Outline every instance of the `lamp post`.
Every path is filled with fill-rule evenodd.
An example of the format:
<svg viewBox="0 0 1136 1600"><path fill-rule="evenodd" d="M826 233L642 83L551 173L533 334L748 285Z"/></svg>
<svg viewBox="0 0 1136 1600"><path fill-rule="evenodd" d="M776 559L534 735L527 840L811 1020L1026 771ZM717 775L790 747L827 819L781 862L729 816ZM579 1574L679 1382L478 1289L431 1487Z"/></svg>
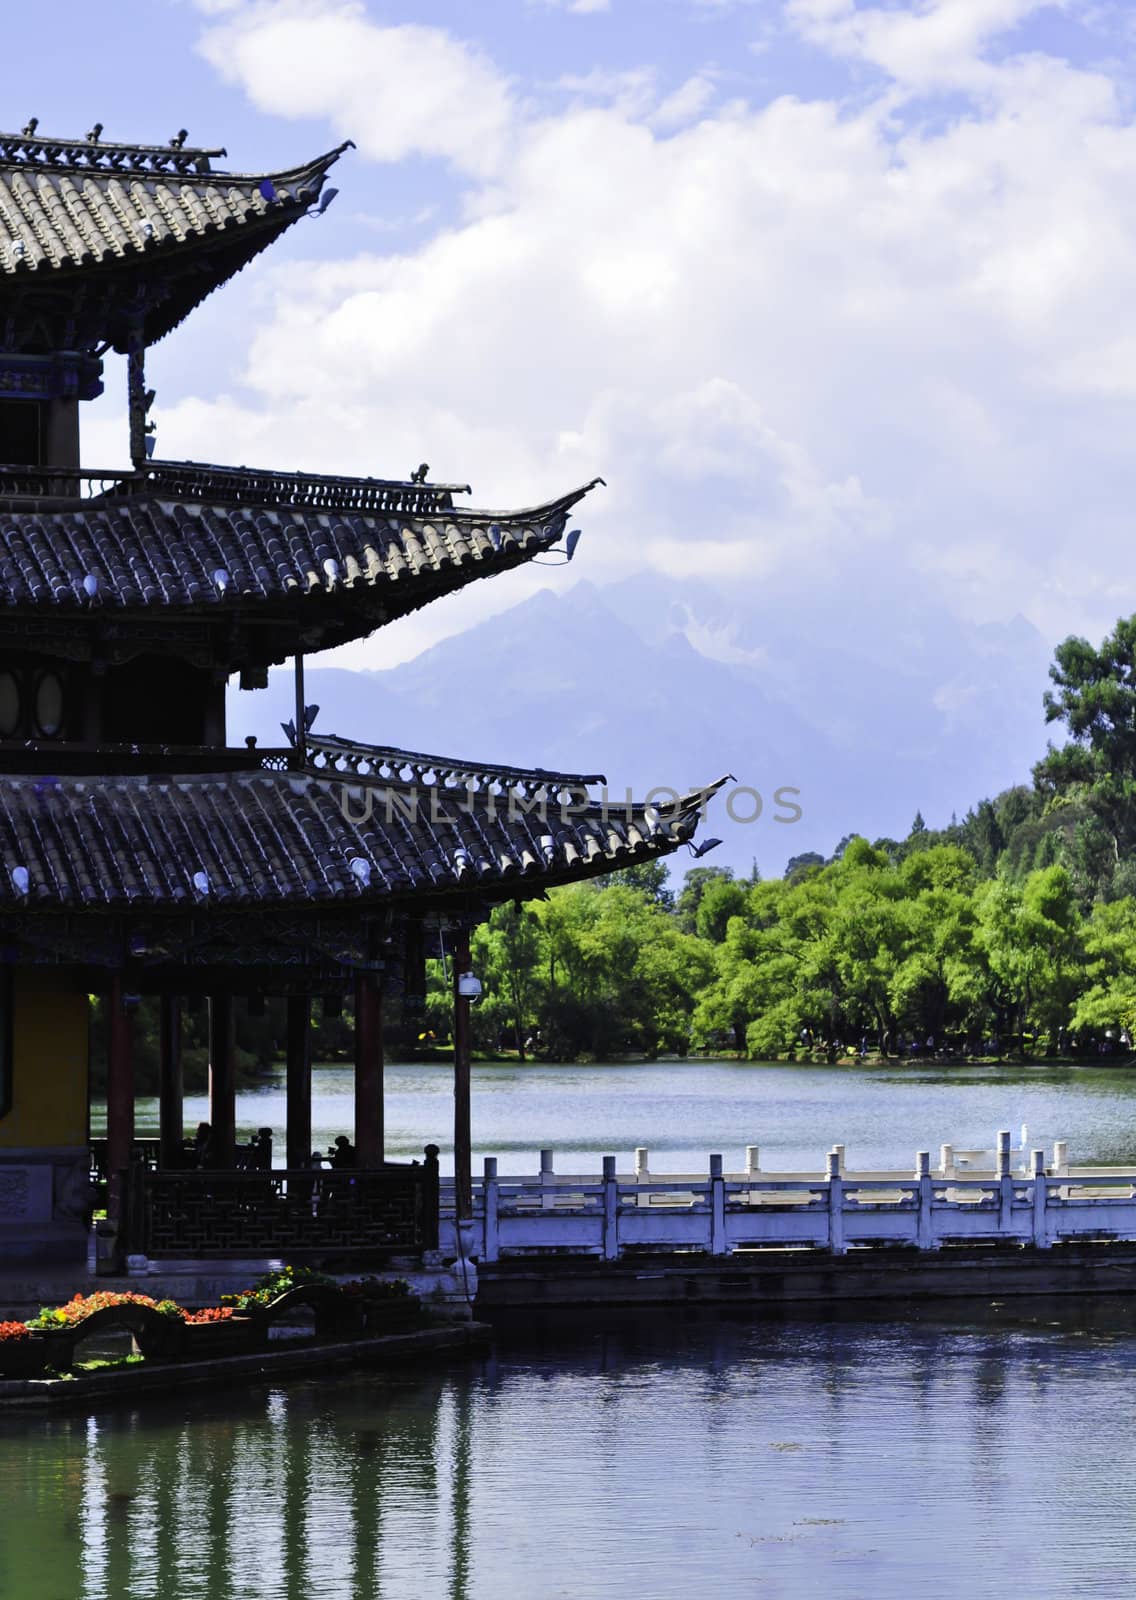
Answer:
<svg viewBox="0 0 1136 1600"><path fill-rule="evenodd" d="M471 1037L470 1008L475 991L480 994L480 985L470 972L470 943L468 929L458 929L454 937L453 960L454 1048L455 1071L454 1080L454 1161L456 1217L459 1222L472 1218L471 1125Z"/></svg>

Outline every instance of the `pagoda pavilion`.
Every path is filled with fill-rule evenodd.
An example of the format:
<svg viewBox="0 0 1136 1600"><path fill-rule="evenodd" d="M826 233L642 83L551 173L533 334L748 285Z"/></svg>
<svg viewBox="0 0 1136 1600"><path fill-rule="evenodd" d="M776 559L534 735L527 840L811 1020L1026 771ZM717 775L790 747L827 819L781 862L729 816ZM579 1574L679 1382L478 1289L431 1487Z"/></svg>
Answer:
<svg viewBox="0 0 1136 1600"><path fill-rule="evenodd" d="M326 176L346 145L291 171L239 176L216 169L225 151L188 148L181 132L164 147L46 138L34 126L0 139L0 1261L82 1258L90 1221L89 996L104 996L108 1015L106 1171L119 1251L180 1257L427 1249L437 1241L437 1152L402 1166L383 1159L383 997L421 998L427 953L446 952L454 986L456 1200L459 1217L470 1208L469 1111L469 933L497 904L662 856L692 838L709 789L667 808L604 805L590 789L602 778L443 758L315 734L303 694L304 656L357 638L467 584L564 547L569 514L591 484L526 510L490 513L455 503L463 485L321 476L154 459L144 353L297 220L327 206ZM287 997L286 1166L254 1172L237 1161L233 1000ZM355 1169L316 1174L311 1166L310 1003L351 990L355 1001ZM294 662L297 710L281 749L226 744L225 685L264 688L270 666ZM100 394L104 358L113 351L127 360L130 470L91 470L80 461L80 404ZM182 1006L208 999L210 1139L206 1166L187 1166L180 1055ZM135 1137L132 1033L138 996L161 997L161 1139L148 1160Z"/></svg>

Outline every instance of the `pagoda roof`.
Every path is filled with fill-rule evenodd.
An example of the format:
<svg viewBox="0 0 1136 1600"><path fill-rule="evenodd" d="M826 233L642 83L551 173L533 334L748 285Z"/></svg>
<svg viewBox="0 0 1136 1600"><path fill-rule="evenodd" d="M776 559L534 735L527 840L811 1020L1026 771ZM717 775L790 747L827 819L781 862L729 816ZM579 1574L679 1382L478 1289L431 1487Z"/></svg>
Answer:
<svg viewBox="0 0 1136 1600"><path fill-rule="evenodd" d="M257 907L334 905L378 908L391 903L494 901L538 896L549 886L575 881L664 856L692 838L705 802L719 785L686 796L662 814L647 805L612 805L579 796L563 810L579 779L529 771L527 791L517 786L514 806L483 784L459 788L444 782L428 793L401 779L350 781L309 770L260 772L148 776L0 776L0 912L223 911ZM494 772L519 770L481 768L482 780Z"/></svg>
<svg viewBox="0 0 1136 1600"><path fill-rule="evenodd" d="M119 351L127 349L131 313L141 305L145 343L152 343L174 328L197 304L268 245L316 203L328 171L350 141L301 166L278 173L238 174L215 170L212 163L227 152L176 145L153 146L0 134L0 307L24 302L26 320L48 316L39 291L84 287L68 311L73 347L106 339Z"/></svg>
<svg viewBox="0 0 1136 1600"><path fill-rule="evenodd" d="M600 479L541 505L507 513L454 506L453 497L468 487L291 475L157 462L135 473L85 478L101 491L86 499L27 496L32 482L25 469L0 473L0 621L53 618L74 633L74 619L97 613L105 619L210 617L249 621L236 665L278 662L296 649L317 650L355 639L473 580L509 569L546 551L563 535L570 510ZM38 474L42 491L62 476L49 470ZM26 492L4 496L4 485Z"/></svg>

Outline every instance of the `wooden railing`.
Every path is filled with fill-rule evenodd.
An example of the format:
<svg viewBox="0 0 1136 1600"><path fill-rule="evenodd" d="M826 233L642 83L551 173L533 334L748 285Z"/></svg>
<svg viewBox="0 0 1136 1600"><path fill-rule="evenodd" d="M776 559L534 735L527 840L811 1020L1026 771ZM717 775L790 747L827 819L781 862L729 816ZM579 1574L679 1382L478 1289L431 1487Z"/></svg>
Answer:
<svg viewBox="0 0 1136 1600"><path fill-rule="evenodd" d="M246 1143L238 1143L235 1148L235 1168L239 1171L258 1171L271 1169L272 1163L273 1141L271 1129L262 1129ZM157 1170L161 1163L161 1139L155 1136L144 1136L135 1139L131 1145L131 1162ZM94 1137L89 1140L92 1181L98 1184L105 1183L108 1177L107 1154L107 1138ZM194 1140L181 1140L177 1148L178 1154L177 1170L195 1170L199 1167L201 1153Z"/></svg>
<svg viewBox="0 0 1136 1600"><path fill-rule="evenodd" d="M253 1172L162 1172L137 1161L124 1177L126 1199L120 1226L120 1248L125 1254L159 1258L264 1258L338 1254L354 1258L421 1252L438 1247L438 1170L436 1146L427 1146L424 1162L363 1170L287 1169Z"/></svg>
<svg viewBox="0 0 1136 1600"><path fill-rule="evenodd" d="M930 1152L918 1153L911 1173L846 1171L839 1147L829 1154L824 1174L764 1173L748 1162L746 1173L725 1174L721 1155L710 1155L706 1174L653 1177L642 1163L635 1172L618 1174L615 1156L604 1157L602 1175L559 1175L545 1159L540 1174L519 1178L498 1176L496 1158L486 1158L484 1175L475 1190L475 1253L487 1264L508 1256L569 1252L613 1260L637 1252L699 1251L721 1257L739 1249L813 1247L844 1255L852 1247L887 1245L933 1250L957 1244L1003 1242L1047 1248L1066 1240L1105 1239L1136 1240L1136 1170L1068 1167L1063 1143L1048 1169L1041 1149L1029 1152L1025 1171L1012 1172L1009 1134L1001 1134L988 1168L948 1166L932 1172Z"/></svg>

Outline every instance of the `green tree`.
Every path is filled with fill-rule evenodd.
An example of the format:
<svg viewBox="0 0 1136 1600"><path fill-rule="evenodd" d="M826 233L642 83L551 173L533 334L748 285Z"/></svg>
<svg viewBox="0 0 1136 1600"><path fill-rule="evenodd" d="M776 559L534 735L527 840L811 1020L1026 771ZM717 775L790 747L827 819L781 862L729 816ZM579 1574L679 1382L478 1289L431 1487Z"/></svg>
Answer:
<svg viewBox="0 0 1136 1600"><path fill-rule="evenodd" d="M1084 930L1085 976L1088 984L1080 993L1073 1008L1070 1023L1072 1030L1102 1031L1111 1027L1126 1028L1130 1035L1136 1034L1136 899L1124 898L1105 904L1095 904Z"/></svg>
<svg viewBox="0 0 1136 1600"><path fill-rule="evenodd" d="M540 923L531 910L513 902L493 908L489 921L475 932L472 947L473 960L482 977L484 998L478 1016L478 1030L487 1044L495 1048L506 1029L512 1039L521 1061L526 1060L526 1041L535 1025L542 987L544 965Z"/></svg>
<svg viewBox="0 0 1136 1600"><path fill-rule="evenodd" d="M1097 650L1084 638L1070 636L1057 649L1049 674L1056 687L1044 695L1046 722L1064 722L1071 741L1062 747L1049 746L1045 757L1034 768L1035 785L1050 811L1070 806L1088 811L1104 828L1112 848L1108 874L1136 844L1136 616L1121 619Z"/></svg>
<svg viewBox="0 0 1136 1600"><path fill-rule="evenodd" d="M696 917L703 895L711 884L719 880L733 881L733 872L730 868L698 866L690 869L684 875L682 888L676 899L675 911L681 930L690 934L696 931Z"/></svg>
<svg viewBox="0 0 1136 1600"><path fill-rule="evenodd" d="M1068 1024L1070 1006L1076 994L1080 953L1079 918L1071 880L1063 867L1054 866L1031 874L1020 888L1001 878L982 885L977 899L978 941L986 956L992 977L991 1001L1002 1026L1017 1036L1019 1052L1027 1055L1026 1034L1029 1025L1048 1030L1051 1040Z"/></svg>

